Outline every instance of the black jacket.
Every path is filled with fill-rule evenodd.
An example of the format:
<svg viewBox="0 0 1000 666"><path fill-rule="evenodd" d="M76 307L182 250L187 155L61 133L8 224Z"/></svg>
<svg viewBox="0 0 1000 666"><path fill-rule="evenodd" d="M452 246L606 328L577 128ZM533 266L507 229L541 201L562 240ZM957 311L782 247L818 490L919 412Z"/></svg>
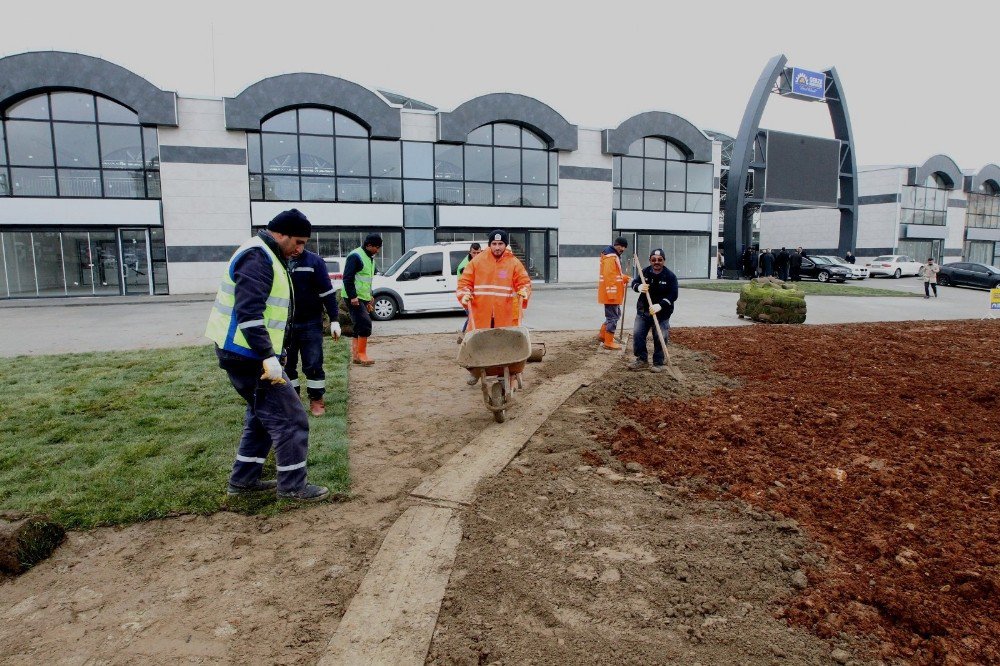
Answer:
<svg viewBox="0 0 1000 666"><path fill-rule="evenodd" d="M777 253L775 261L775 266L780 270L787 266L789 262L789 255L786 250L782 250Z"/></svg>
<svg viewBox="0 0 1000 666"><path fill-rule="evenodd" d="M346 259L343 275L343 282L348 301L357 297L356 282L355 278L356 274L364 268L361 258L352 253ZM367 250L361 249L367 254ZM369 257L374 256L369 254Z"/></svg>
<svg viewBox="0 0 1000 666"><path fill-rule="evenodd" d="M802 261L802 255L797 252L790 254L789 264L792 269L799 270L801 269Z"/></svg>
<svg viewBox="0 0 1000 666"><path fill-rule="evenodd" d="M306 250L298 257L289 261L289 269L292 279L296 305L293 320L296 324L321 321L324 306L332 321L337 321L338 311L336 296L325 262L318 254Z"/></svg>
<svg viewBox="0 0 1000 666"><path fill-rule="evenodd" d="M665 267L658 274L654 273L651 266L647 266L642 272L649 287L649 295L654 304L659 303L663 308L658 315L658 319L663 320L669 318L674 310L674 305L678 297L679 287L676 275L669 269ZM649 314L649 308L646 297L642 294L637 300L637 312L641 314ZM637 294L642 283L637 276L631 283L631 287Z"/></svg>

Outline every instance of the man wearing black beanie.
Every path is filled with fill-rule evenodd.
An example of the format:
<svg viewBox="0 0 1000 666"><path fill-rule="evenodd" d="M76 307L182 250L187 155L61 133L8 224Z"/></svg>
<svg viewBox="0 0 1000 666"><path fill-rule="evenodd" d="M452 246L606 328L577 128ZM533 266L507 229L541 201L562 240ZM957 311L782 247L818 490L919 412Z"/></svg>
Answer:
<svg viewBox="0 0 1000 666"><path fill-rule="evenodd" d="M243 495L277 491L277 497L300 501L313 501L325 498L329 493L327 488L306 483L306 463L308 448L308 418L297 393L289 383L279 359L285 353L287 328L293 309L293 296L287 261L301 253L311 233L311 224L301 212L291 209L276 216L265 229L239 247L230 260L209 319L206 334L215 344L220 367L226 371L233 386L247 404L244 428L229 481L228 495ZM261 479L264 462L273 444L275 450L277 481Z"/></svg>
<svg viewBox="0 0 1000 666"><path fill-rule="evenodd" d="M383 243L381 236L375 232L366 236L360 247L354 249L348 254L345 264L341 294L346 303L353 326L352 351L352 363L369 367L375 363L367 355L367 341L372 332L372 323L370 314L373 309L372 302L372 281L375 271L374 258L381 248Z"/></svg>

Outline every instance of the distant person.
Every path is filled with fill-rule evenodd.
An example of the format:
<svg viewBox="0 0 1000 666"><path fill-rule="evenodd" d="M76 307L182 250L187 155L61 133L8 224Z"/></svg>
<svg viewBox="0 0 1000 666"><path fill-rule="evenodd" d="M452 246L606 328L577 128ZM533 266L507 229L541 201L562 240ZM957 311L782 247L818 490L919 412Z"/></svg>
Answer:
<svg viewBox="0 0 1000 666"><path fill-rule="evenodd" d="M599 269L598 302L604 306L604 313L605 321L601 327L599 335L603 348L611 350L621 349L620 345L614 340L614 335L617 329L617 325L622 315L622 304L624 300L626 286L631 277L623 271L620 258L629 245L625 237L618 237L602 251L600 258Z"/></svg>
<svg viewBox="0 0 1000 666"><path fill-rule="evenodd" d="M775 258L770 249L766 248L762 254L760 259L762 276L766 277L774 277L774 272Z"/></svg>
<svg viewBox="0 0 1000 666"><path fill-rule="evenodd" d="M722 248L717 248L717 279L722 279L725 265L724 252L723 254Z"/></svg>
<svg viewBox="0 0 1000 666"><path fill-rule="evenodd" d="M471 260L478 256L482 251L480 243L476 242L472 242L466 257L461 261L456 270L456 276L461 276L464 270ZM468 308L464 308L467 315L457 339L458 344L462 343L468 324Z"/></svg>
<svg viewBox="0 0 1000 666"><path fill-rule="evenodd" d="M632 280L631 286L634 291L641 294L648 293L652 303L652 308L642 294L637 300L637 308L633 333L633 353L635 357L632 363L628 366L630 370L640 370L646 368L648 363L647 336L654 327L653 316L657 319L662 330L665 344L669 342L669 319L674 309L679 291L677 276L665 266L665 256L662 249L656 249L649 255L650 265L642 270L646 284L638 277ZM665 352L660 343L659 338L653 331L653 347L654 345L652 372L661 372L665 361Z"/></svg>
<svg viewBox="0 0 1000 666"><path fill-rule="evenodd" d="M748 247L744 249L741 260L743 277L749 279L753 277L752 270L752 249Z"/></svg>
<svg viewBox="0 0 1000 666"><path fill-rule="evenodd" d="M847 251L845 258L845 261L850 264L855 264L856 260L856 258L852 253L851 251Z"/></svg>
<svg viewBox="0 0 1000 666"><path fill-rule="evenodd" d="M930 298L930 291L933 290L935 299L938 295L937 290L937 275L940 269L940 265L936 264L933 258L928 258L927 263L920 268L919 274L924 278L925 299Z"/></svg>
<svg viewBox="0 0 1000 666"><path fill-rule="evenodd" d="M383 240L379 234L371 233L366 236L361 246L351 251L347 257L343 274L341 297L346 301L353 326L352 349L352 363L363 366L371 366L375 363L367 355L367 343L372 331L372 322L370 314L373 309L372 302L372 282L375 272L374 256L382 249Z"/></svg>
<svg viewBox="0 0 1000 666"><path fill-rule="evenodd" d="M751 255L751 277L754 278L760 275L760 252L758 247L753 247Z"/></svg>
<svg viewBox="0 0 1000 666"><path fill-rule="evenodd" d="M788 280L789 262L790 257L785 247L782 247L780 251L777 254L775 264L776 269L779 279L786 281Z"/></svg>
<svg viewBox="0 0 1000 666"><path fill-rule="evenodd" d="M801 281L801 271L803 252L803 248L798 247L795 252L791 254L789 261L790 277L791 281Z"/></svg>

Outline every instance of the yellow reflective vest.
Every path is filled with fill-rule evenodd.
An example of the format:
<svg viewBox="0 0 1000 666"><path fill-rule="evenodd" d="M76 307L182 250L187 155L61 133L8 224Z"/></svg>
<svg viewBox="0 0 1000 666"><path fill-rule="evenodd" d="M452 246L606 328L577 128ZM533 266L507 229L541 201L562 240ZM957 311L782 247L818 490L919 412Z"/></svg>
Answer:
<svg viewBox="0 0 1000 666"><path fill-rule="evenodd" d="M348 259L352 254L359 256L362 262L363 268L355 274L355 288L358 299L364 301L372 301L372 281L375 270L375 266L372 258L364 250L362 246L353 250L348 255ZM346 285L342 285L341 296L346 300L348 296ZM344 259L346 264L347 258Z"/></svg>
<svg viewBox="0 0 1000 666"><path fill-rule="evenodd" d="M266 328L275 354L280 355L283 349L285 331L289 318L291 303L291 282L284 264L258 235L241 244L231 258L226 273L223 277L207 325L205 335L222 349L255 359L261 357L250 348L241 329L262 325ZM237 323L234 310L236 297L235 290L236 286L233 273L236 262L244 253L255 249L262 249L271 261L273 276L271 288L261 320Z"/></svg>

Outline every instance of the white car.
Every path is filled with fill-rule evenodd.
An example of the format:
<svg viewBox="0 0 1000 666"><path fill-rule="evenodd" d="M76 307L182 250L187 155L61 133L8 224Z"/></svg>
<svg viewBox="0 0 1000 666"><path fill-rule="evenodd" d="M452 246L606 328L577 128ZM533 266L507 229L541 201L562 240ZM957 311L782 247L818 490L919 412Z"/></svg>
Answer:
<svg viewBox="0 0 1000 666"><path fill-rule="evenodd" d="M851 272L849 279L863 280L869 277L869 270L866 266L855 264L851 264L841 257L835 256L829 256L828 258L833 262L844 267L848 268Z"/></svg>
<svg viewBox="0 0 1000 666"><path fill-rule="evenodd" d="M895 278L899 278L903 276L914 276L919 275L920 268L923 264L920 262L914 261L911 257L903 255L884 255L875 258L867 265L870 276L883 275Z"/></svg>
<svg viewBox="0 0 1000 666"><path fill-rule="evenodd" d="M380 321L390 320L402 313L449 311L463 311L462 307L456 297L457 279L456 271L459 264L468 254L470 242L444 242L433 245L416 247L408 251L381 274L374 276L372 284L373 302L373 318Z"/></svg>
<svg viewBox="0 0 1000 666"><path fill-rule="evenodd" d="M345 257L324 257L325 264L334 289L340 290L342 286L343 271L346 261Z"/></svg>

